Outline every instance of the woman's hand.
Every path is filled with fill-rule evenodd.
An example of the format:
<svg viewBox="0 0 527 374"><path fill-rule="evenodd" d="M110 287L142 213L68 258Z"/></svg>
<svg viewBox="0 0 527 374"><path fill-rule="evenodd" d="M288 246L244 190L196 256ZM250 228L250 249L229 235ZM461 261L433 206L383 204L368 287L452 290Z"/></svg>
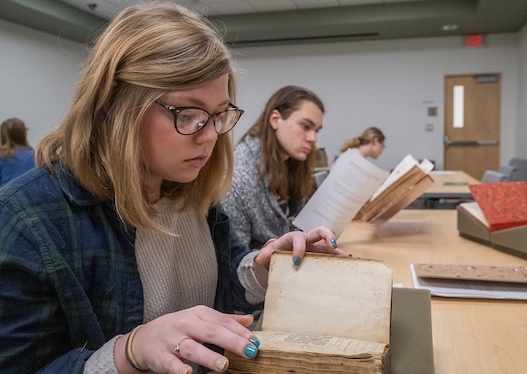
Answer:
<svg viewBox="0 0 527 374"><path fill-rule="evenodd" d="M321 226L304 232L298 231L289 232L277 239L272 239L266 243L254 260L255 264L260 265L268 266L272 253L276 251L292 251L292 262L299 267L304 256L305 252L312 252L325 253L343 256L351 256L350 254L337 248L337 244L334 233L325 227Z"/></svg>
<svg viewBox="0 0 527 374"><path fill-rule="evenodd" d="M253 321L253 315L236 315L224 314L204 306L197 306L182 311L161 316L147 323L138 329L134 335L131 347L136 364L141 368L148 369L160 374L191 374L193 369L183 361L188 360L219 372L224 372L228 367L228 361L226 357L205 347L201 342L211 343L244 357L255 358L259 344L255 335L247 328ZM114 349L114 356L119 373L132 373L137 372L127 360L125 355L127 334L117 340Z"/></svg>

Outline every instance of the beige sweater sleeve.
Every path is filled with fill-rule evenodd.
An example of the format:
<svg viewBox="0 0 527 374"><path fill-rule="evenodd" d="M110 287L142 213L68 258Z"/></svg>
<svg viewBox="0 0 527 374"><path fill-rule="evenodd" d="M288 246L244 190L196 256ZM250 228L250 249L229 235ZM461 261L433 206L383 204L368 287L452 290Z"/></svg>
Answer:
<svg viewBox="0 0 527 374"><path fill-rule="evenodd" d="M115 342L120 335L113 338L104 344L101 348L94 352L92 356L86 362L84 370L84 374L119 374L115 365L113 355L114 346Z"/></svg>

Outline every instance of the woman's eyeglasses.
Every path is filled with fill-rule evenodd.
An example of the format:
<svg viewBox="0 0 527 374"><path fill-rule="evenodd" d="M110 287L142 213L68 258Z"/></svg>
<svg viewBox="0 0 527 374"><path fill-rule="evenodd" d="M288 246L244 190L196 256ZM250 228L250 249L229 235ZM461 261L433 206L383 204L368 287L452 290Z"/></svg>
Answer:
<svg viewBox="0 0 527 374"><path fill-rule="evenodd" d="M176 107L166 104L159 100L154 102L171 111L174 116L174 124L177 132L183 135L191 135L198 132L205 127L208 122L212 119L215 129L218 134L224 134L231 130L236 124L244 111L229 103L229 107L221 113L211 114L203 109L195 107Z"/></svg>

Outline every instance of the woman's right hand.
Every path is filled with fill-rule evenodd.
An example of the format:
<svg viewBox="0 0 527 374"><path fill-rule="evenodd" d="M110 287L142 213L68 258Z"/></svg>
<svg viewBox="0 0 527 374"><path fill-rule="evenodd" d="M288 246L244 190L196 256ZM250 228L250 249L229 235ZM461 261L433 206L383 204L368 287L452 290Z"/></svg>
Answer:
<svg viewBox="0 0 527 374"><path fill-rule="evenodd" d="M188 360L219 372L224 372L228 367L228 361L226 357L205 347L201 342L211 343L243 357L254 358L257 352L259 343L255 335L247 328L253 321L253 315L242 315L224 314L205 306L197 306L191 308L159 317L147 323L137 330L132 343L132 352L138 366L162 374L191 374L193 369L183 361ZM137 372L127 360L125 354L128 333L117 340L114 347L114 356L117 368L120 374ZM178 352L173 348L178 345Z"/></svg>

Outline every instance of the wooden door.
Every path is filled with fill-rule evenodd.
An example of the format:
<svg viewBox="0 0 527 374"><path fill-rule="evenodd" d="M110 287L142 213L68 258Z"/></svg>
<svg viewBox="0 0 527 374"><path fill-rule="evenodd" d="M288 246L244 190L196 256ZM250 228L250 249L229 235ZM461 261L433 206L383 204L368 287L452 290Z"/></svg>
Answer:
<svg viewBox="0 0 527 374"><path fill-rule="evenodd" d="M444 170L462 170L476 179L481 180L485 170L492 170L497 171L499 167L500 106L501 78L500 74L486 74L482 75L445 76L445 110L444 139Z"/></svg>

